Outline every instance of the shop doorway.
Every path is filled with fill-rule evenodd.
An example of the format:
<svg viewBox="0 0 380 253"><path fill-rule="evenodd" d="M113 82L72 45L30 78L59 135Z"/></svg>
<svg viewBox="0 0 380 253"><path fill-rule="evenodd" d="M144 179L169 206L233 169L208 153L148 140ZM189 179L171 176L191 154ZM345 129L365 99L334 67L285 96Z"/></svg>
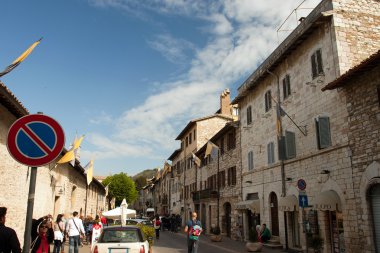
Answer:
<svg viewBox="0 0 380 253"><path fill-rule="evenodd" d="M331 248L332 252L343 253L345 253L344 231L343 224L343 216L341 212L333 211L329 211L329 220L331 239L331 243L332 241Z"/></svg>
<svg viewBox="0 0 380 253"><path fill-rule="evenodd" d="M286 212L288 213L290 229L291 234L292 238L292 246L296 248L300 248L300 226L298 222L298 212L294 211L290 212Z"/></svg>
<svg viewBox="0 0 380 253"><path fill-rule="evenodd" d="M372 214L373 223L374 239L376 252L380 252L380 184L376 184L371 188L369 192L369 196Z"/></svg>
<svg viewBox="0 0 380 253"><path fill-rule="evenodd" d="M224 204L225 222L222 223L222 226L225 226L225 230L227 235L227 237L231 238L231 204L228 202Z"/></svg>
<svg viewBox="0 0 380 253"><path fill-rule="evenodd" d="M271 192L269 197L270 199L270 205L271 223L271 231L272 235L277 236L279 236L279 226L278 207L278 202L277 195L273 192Z"/></svg>

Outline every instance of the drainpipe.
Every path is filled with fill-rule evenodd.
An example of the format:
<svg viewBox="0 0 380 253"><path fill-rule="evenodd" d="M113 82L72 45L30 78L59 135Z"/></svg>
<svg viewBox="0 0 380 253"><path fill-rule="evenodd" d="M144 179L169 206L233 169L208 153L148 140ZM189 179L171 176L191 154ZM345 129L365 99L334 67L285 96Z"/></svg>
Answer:
<svg viewBox="0 0 380 253"><path fill-rule="evenodd" d="M275 74L268 70L267 69L267 73L268 73L276 78L277 82L277 97L276 110L277 124L276 122L277 128L277 140L278 144L279 154L283 154L281 156L279 155L281 171L282 191L282 197L286 197L285 173L285 167L283 153L284 155L283 145L280 145L281 142L282 144L283 138L282 120L281 115L281 102L280 89L280 85L279 76ZM288 250L288 239L287 222L287 218L285 210L284 212L284 216L285 236L286 250Z"/></svg>

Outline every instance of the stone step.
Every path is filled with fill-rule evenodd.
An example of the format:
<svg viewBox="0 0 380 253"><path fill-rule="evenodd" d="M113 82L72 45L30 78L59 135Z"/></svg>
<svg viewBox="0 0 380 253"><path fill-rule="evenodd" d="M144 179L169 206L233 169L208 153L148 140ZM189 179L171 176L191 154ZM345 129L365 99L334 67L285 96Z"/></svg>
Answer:
<svg viewBox="0 0 380 253"><path fill-rule="evenodd" d="M277 245L281 244L279 240L273 239L271 239L267 241L268 244L272 244Z"/></svg>
<svg viewBox="0 0 380 253"><path fill-rule="evenodd" d="M263 246L269 248L274 249L281 249L284 247L280 244L275 244L267 243L262 244L265 245Z"/></svg>

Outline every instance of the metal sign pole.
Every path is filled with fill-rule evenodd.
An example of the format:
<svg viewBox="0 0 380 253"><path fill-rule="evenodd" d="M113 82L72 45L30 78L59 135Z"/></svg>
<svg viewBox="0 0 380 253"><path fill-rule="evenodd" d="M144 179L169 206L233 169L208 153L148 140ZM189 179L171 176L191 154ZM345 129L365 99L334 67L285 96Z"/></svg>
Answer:
<svg viewBox="0 0 380 253"><path fill-rule="evenodd" d="M29 189L28 200L27 208L26 221L24 236L24 242L23 253L29 253L31 241L32 221L34 204L35 192L36 183L37 171L37 167L31 167L31 172Z"/></svg>

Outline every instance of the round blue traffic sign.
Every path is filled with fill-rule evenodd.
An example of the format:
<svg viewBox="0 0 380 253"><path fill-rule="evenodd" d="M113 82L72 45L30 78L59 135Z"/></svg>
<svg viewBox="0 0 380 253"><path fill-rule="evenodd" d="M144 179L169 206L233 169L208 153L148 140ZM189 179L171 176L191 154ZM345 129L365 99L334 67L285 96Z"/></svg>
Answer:
<svg viewBox="0 0 380 253"><path fill-rule="evenodd" d="M302 190L302 191L306 189L306 181L304 179L300 179L297 181L297 185L300 190Z"/></svg>
<svg viewBox="0 0 380 253"><path fill-rule="evenodd" d="M62 150L64 145L64 133L62 128L57 121L45 115L39 114L25 116L16 121L10 128L8 133L7 144L8 149L13 158L19 162L28 166L38 167L49 163L58 157Z"/></svg>

